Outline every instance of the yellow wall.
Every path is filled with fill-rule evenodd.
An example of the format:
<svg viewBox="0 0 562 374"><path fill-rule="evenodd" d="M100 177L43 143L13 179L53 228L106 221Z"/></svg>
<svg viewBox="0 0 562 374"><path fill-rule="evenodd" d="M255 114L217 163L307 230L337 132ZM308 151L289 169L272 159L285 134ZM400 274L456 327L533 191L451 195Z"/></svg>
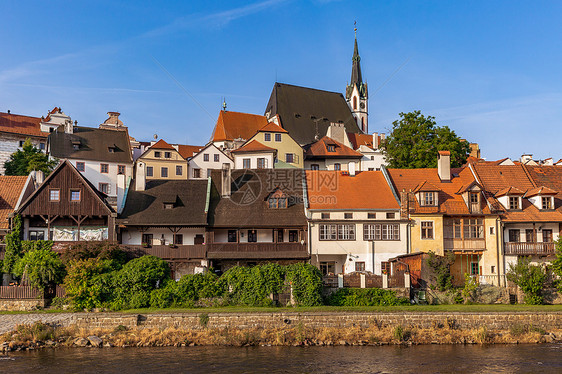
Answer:
<svg viewBox="0 0 562 374"><path fill-rule="evenodd" d="M444 255L443 228L443 217L439 215L426 215L412 214L411 217L413 224L411 227L411 250L413 253L418 252L426 252L432 251L439 255ZM433 239L421 239L421 221L433 221L434 237Z"/></svg>
<svg viewBox="0 0 562 374"><path fill-rule="evenodd" d="M270 131L271 137L271 141L265 141L265 132L257 132L248 142L248 143L252 140L256 140L262 144L271 148L277 149L277 158L281 161L286 162L286 154L291 153L295 154L296 158L296 162L289 164L298 168L304 168L303 157L303 150L295 140L287 133L281 133L281 142L275 142L275 133Z"/></svg>
<svg viewBox="0 0 562 374"><path fill-rule="evenodd" d="M188 179L188 162L175 150L168 150L150 149L137 160L144 162L147 167L153 167L153 176L146 176L147 180L161 179L172 180L179 180ZM164 179L161 175L161 167L168 167L168 177ZM182 175L176 175L176 166L182 165ZM161 157L157 158L154 156L154 152L160 152ZM165 158L165 152L171 152L170 158Z"/></svg>

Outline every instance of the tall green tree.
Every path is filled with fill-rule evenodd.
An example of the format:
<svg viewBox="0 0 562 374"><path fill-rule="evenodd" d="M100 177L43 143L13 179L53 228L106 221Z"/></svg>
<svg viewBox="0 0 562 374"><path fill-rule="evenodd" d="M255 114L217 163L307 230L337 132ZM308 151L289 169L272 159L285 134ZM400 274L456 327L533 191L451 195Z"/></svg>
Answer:
<svg viewBox="0 0 562 374"><path fill-rule="evenodd" d="M38 288L43 289L50 285L61 284L66 274L66 270L64 265L60 259L57 253L48 248L40 248L25 253L23 257L18 260L14 266L13 271L16 276L22 278L24 276L31 286Z"/></svg>
<svg viewBox="0 0 562 374"><path fill-rule="evenodd" d="M57 163L55 160L49 160L47 155L33 145L28 138L24 143L22 149L18 149L17 151L10 155L10 159L4 163L5 171L5 175L18 175L23 176L27 175L34 170L43 171L47 175L53 170Z"/></svg>
<svg viewBox="0 0 562 374"><path fill-rule="evenodd" d="M394 121L392 131L383 144L387 160L391 168L436 168L438 151L446 150L451 152L451 167L460 167L465 163L470 151L470 146L468 142L460 139L448 126L441 127L436 124L434 116L424 116L419 110L407 113L400 113L400 119Z"/></svg>
<svg viewBox="0 0 562 374"><path fill-rule="evenodd" d="M12 220L12 228L9 234L5 236L4 240L6 244L3 265L2 270L4 273L11 274L13 273L13 268L15 264L22 256L22 219L20 215L16 214Z"/></svg>

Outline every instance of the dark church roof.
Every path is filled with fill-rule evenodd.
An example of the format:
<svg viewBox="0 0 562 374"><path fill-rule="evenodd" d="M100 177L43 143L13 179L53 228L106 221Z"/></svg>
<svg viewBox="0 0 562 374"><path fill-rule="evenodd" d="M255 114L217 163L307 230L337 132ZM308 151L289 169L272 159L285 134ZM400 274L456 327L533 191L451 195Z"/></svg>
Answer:
<svg viewBox="0 0 562 374"><path fill-rule="evenodd" d="M353 87L357 86L359 94L362 99L368 97L367 84L362 81L362 78L360 62L360 58L358 50L357 38L355 38L354 49L352 60L352 71L350 84L346 88L346 98L349 100L353 91Z"/></svg>
<svg viewBox="0 0 562 374"><path fill-rule="evenodd" d="M347 132L354 133L361 133L359 128L344 97L341 93L320 90L280 83L275 83L268 103L265 112L270 118L275 115L279 115L282 127L302 146L316 141L315 136L318 135L318 139L325 135L331 122L336 123L344 123Z"/></svg>

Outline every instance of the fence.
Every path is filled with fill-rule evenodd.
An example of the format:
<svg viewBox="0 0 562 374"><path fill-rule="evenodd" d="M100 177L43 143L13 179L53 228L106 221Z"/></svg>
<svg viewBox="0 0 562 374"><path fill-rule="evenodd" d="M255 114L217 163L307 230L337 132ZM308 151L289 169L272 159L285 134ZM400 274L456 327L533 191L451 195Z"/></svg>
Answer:
<svg viewBox="0 0 562 374"><path fill-rule="evenodd" d="M406 272L396 272L392 275L378 275L370 273L356 272L352 273L324 276L323 279L324 286L330 288L340 288L344 287L355 288L401 288L410 287L407 284L406 279L410 275Z"/></svg>
<svg viewBox="0 0 562 374"><path fill-rule="evenodd" d="M0 299L36 299L43 298L44 294L41 290L34 288L30 286L0 286Z"/></svg>

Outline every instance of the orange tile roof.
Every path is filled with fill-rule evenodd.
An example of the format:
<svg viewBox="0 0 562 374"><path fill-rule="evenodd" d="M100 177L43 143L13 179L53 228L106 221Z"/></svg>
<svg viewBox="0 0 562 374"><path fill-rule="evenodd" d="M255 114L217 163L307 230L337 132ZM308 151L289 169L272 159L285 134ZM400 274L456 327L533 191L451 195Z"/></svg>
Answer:
<svg viewBox="0 0 562 374"><path fill-rule="evenodd" d="M541 186L534 189L528 191L525 195L526 198L535 196L540 195L557 195L557 191L555 191L549 188L544 186Z"/></svg>
<svg viewBox="0 0 562 374"><path fill-rule="evenodd" d="M313 171L307 170L306 174L309 208L313 210L318 209L336 210L345 209L353 210L388 209L399 209L400 207L381 171L370 171L358 172L354 177L339 171Z"/></svg>
<svg viewBox="0 0 562 374"><path fill-rule="evenodd" d="M361 145L364 145L368 147L373 148L373 135L368 134L352 133L347 133L349 141L350 141L353 147L353 149L357 150ZM380 140L379 142L380 145ZM380 135L379 138L380 139Z"/></svg>
<svg viewBox="0 0 562 374"><path fill-rule="evenodd" d="M511 186L503 189L494 194L495 197L499 197L508 195L521 196L525 194L525 192L520 190L520 189Z"/></svg>
<svg viewBox="0 0 562 374"><path fill-rule="evenodd" d="M428 180L424 180L413 190L413 192L426 191L428 192L435 191L433 192L438 191L441 189L426 181Z"/></svg>
<svg viewBox="0 0 562 374"><path fill-rule="evenodd" d="M239 138L247 140L249 139L262 128L268 124L268 119L264 116L237 112L225 111L221 111L214 129L213 137L213 141L218 141L233 140Z"/></svg>
<svg viewBox="0 0 562 374"><path fill-rule="evenodd" d="M272 132L283 133L287 133L289 132L273 122L270 122L260 129L259 128L259 132Z"/></svg>
<svg viewBox="0 0 562 374"><path fill-rule="evenodd" d="M171 145L162 139L161 139L149 148L156 149L168 149L175 150L175 148Z"/></svg>
<svg viewBox="0 0 562 374"><path fill-rule="evenodd" d="M449 155L450 157L450 151L438 151L439 155Z"/></svg>
<svg viewBox="0 0 562 374"><path fill-rule="evenodd" d="M0 176L0 229L9 229L8 216L15 211L14 209L27 179L27 176Z"/></svg>
<svg viewBox="0 0 562 374"><path fill-rule="evenodd" d="M49 133L40 131L40 126L41 118L21 115L4 113L0 113L0 132L4 132L37 137L48 138Z"/></svg>
<svg viewBox="0 0 562 374"><path fill-rule="evenodd" d="M250 142L245 144L241 147L235 150L231 151L231 153L240 153L261 152L276 152L277 150L273 148L266 146L259 142L255 140L253 140Z"/></svg>
<svg viewBox="0 0 562 374"><path fill-rule="evenodd" d="M429 190L438 191L438 206L420 206L418 201L414 198L410 198L410 211L416 213L428 213L458 215L467 215L471 214L462 196L458 192L475 182L473 175L468 167L461 168L452 168L451 173L452 177L450 182L442 182L438 175L437 168L413 169L387 169L397 192L412 192L420 185L427 183L434 186ZM484 200L482 203L482 212L489 215L491 212Z"/></svg>
<svg viewBox="0 0 562 374"><path fill-rule="evenodd" d="M325 136L309 146L305 154L306 158L361 158L362 154L329 137ZM335 148L335 152L328 152L328 145L333 145Z"/></svg>
<svg viewBox="0 0 562 374"><path fill-rule="evenodd" d="M186 159L193 157L194 153L198 153L204 147L200 146L186 145L178 145L178 151L183 158Z"/></svg>

